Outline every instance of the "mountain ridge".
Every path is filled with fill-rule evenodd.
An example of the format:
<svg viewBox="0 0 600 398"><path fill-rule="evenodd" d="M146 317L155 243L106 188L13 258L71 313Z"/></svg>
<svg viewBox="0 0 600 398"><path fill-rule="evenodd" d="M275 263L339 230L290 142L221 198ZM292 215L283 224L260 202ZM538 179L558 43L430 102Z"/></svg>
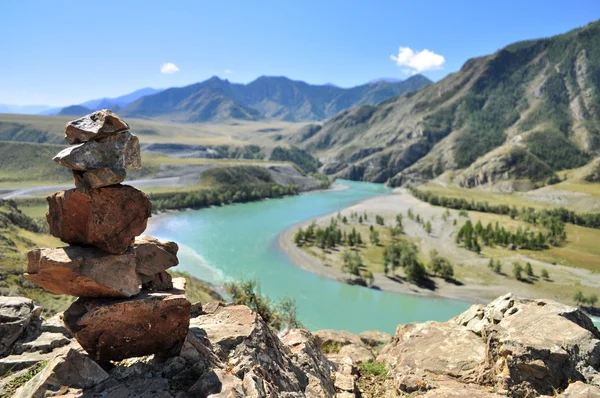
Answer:
<svg viewBox="0 0 600 398"><path fill-rule="evenodd" d="M472 187L504 180L524 178L541 183L557 171L581 166L597 155L600 148L600 21L553 37L514 43L492 54L470 59L456 72L420 90L402 95L373 106L360 106L341 112L320 125L307 125L288 140L327 159L324 170L331 174L353 179L402 185L430 180L449 170L457 173L459 185Z"/></svg>
<svg viewBox="0 0 600 398"><path fill-rule="evenodd" d="M391 83L387 82L370 83L350 88L342 88L330 85L314 85L280 76L261 76L248 84L232 83L215 76L205 81L182 87L170 88L159 93L143 97L121 109L122 116L149 118L164 118L180 122L210 122L221 121L232 118L246 120L268 119L288 121L310 121L326 119L343 109L362 104L375 104L390 97L420 88L432 82L421 75L416 75L404 81Z"/></svg>

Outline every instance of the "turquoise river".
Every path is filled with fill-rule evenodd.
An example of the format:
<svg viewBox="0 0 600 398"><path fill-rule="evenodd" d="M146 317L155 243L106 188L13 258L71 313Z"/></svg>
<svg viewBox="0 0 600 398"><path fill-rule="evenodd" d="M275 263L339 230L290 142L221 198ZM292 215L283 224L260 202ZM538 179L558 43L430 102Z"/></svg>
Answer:
<svg viewBox="0 0 600 398"><path fill-rule="evenodd" d="M416 321L447 320L468 308L469 304L465 302L384 292L373 289L349 285L313 274L296 267L279 247L278 238L280 233L297 223L340 210L362 200L389 193L389 189L380 184L375 184L339 181L351 189L310 193L292 197L174 213L160 216L153 223L150 233L162 239L175 240L180 246L180 270L186 271L199 278L217 284L233 279L258 279L261 283L263 293L276 300L286 295L292 297L297 303L300 320L309 330L330 329L344 329L355 333L375 329L393 333L398 324Z"/></svg>

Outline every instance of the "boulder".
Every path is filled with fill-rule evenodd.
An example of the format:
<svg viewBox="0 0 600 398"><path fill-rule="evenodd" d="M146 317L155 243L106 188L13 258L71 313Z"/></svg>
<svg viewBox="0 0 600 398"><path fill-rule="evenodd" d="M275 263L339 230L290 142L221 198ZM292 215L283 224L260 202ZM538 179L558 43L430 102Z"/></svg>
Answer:
<svg viewBox="0 0 600 398"><path fill-rule="evenodd" d="M307 329L290 329L280 338L282 343L289 348L293 356L292 359L302 370L308 377L309 382L305 392L309 396L321 397L332 396L335 394L335 389L331 378L333 365L327 360L315 338Z"/></svg>
<svg viewBox="0 0 600 398"><path fill-rule="evenodd" d="M86 191L91 188L99 188L119 184L125 180L126 176L126 172L124 169L104 168L99 169L95 169L87 171L83 171L73 170L74 181L77 189L81 191Z"/></svg>
<svg viewBox="0 0 600 398"><path fill-rule="evenodd" d="M129 129L129 125L115 114L111 111L107 109L103 109L92 113L67 123L65 131L65 140L70 144L77 144L100 138L120 132L124 131Z"/></svg>
<svg viewBox="0 0 600 398"><path fill-rule="evenodd" d="M383 349L378 359L388 366L396 388L407 393L415 384L410 379L433 389L424 396L439 397L454 396L448 382L460 382L466 385L476 384L485 386L508 396L523 397L546 395L552 396L568 387L569 383L577 381L597 385L600 380L600 333L586 315L578 309L548 300L534 300L522 299L509 294L496 299L486 306L476 305L447 323L431 322L399 326L392 344ZM465 394L471 396L488 396L485 389L479 393Z"/></svg>
<svg viewBox="0 0 600 398"><path fill-rule="evenodd" d="M314 333L316 340L326 354L327 358L331 361L339 364L344 358L348 357L356 364L371 361L376 358L369 347L365 345L360 337L347 331L326 330L322 330Z"/></svg>
<svg viewBox="0 0 600 398"><path fill-rule="evenodd" d="M47 217L51 234L70 244L88 244L93 245L108 253L115 254L122 253L134 242L134 238L146 229L148 219L151 215L151 203L147 195L131 186L123 185L116 185L102 188L91 189L84 193L73 189L55 193L47 197L49 204L49 210Z"/></svg>
<svg viewBox="0 0 600 398"><path fill-rule="evenodd" d="M197 336L203 335L210 343L211 350L228 369L227 373L235 376L243 381L245 392L249 395L249 389L257 388L265 393L257 396L282 396L287 392L301 392L305 391L309 383L308 377L292 359L288 350L282 343L277 336L258 314L252 311L248 307L239 305L229 306L216 305L208 312L196 318L190 319L190 332ZM198 387L194 390L200 393Z"/></svg>
<svg viewBox="0 0 600 398"><path fill-rule="evenodd" d="M137 137L129 132L123 132L80 144L69 146L57 154L53 159L58 164L73 170L86 171L106 168L123 169L141 169L141 159L139 141Z"/></svg>
<svg viewBox="0 0 600 398"><path fill-rule="evenodd" d="M341 330L322 330L314 332L315 340L322 346L339 345L340 347L349 344L364 345L360 337L354 334L347 331Z"/></svg>
<svg viewBox="0 0 600 398"><path fill-rule="evenodd" d="M428 322L420 324L399 325L392 344L383 349L377 359L386 364L394 380L394 386L399 390L409 393L413 391L407 390L405 376L414 375L421 379L429 380L422 375L428 375L432 380L439 375L446 375L450 377L467 383L477 380L486 361L486 345L478 336L465 328L449 322Z"/></svg>
<svg viewBox="0 0 600 398"><path fill-rule="evenodd" d="M79 297L107 297L126 298L139 293L141 284L147 284L151 290L168 290L173 287L170 276L165 270L178 264L177 253L178 248L176 243L168 241L161 241L150 236L136 237L134 244L123 253L114 255L108 254L94 247L73 246L58 248L42 248L33 250L28 253L28 264L25 278L51 292L57 294L67 294Z"/></svg>
<svg viewBox="0 0 600 398"><path fill-rule="evenodd" d="M392 342L392 336L389 334L384 332L373 330L370 331L364 331L359 334L359 336L363 343L371 347L381 347Z"/></svg>
<svg viewBox="0 0 600 398"><path fill-rule="evenodd" d="M47 391L57 391L63 386L82 388L89 388L98 384L110 377L101 367L77 349L71 348L65 352L58 355L51 360L43 370L16 391L14 398L38 398L46 397Z"/></svg>
<svg viewBox="0 0 600 398"><path fill-rule="evenodd" d="M32 300L24 297L6 297L0 296L0 357L9 352L12 346L24 333L32 320L39 317L40 311L39 307L35 307Z"/></svg>
<svg viewBox="0 0 600 398"><path fill-rule="evenodd" d="M102 299L80 298L67 309L63 315L66 327L93 359L101 362L153 354L163 357L176 352L187 335L191 303L185 297L185 279L177 278L173 281L175 288L166 292L143 292L129 299Z"/></svg>
<svg viewBox="0 0 600 398"><path fill-rule="evenodd" d="M31 341L24 342L18 345L12 353L32 352L49 353L56 349L70 344L73 341L68 337L61 333L43 332L38 337Z"/></svg>
<svg viewBox="0 0 600 398"><path fill-rule="evenodd" d="M581 381L577 381L577 382L570 384L566 390L562 394L558 395L558 398L600 398L600 388L587 384L582 383Z"/></svg>

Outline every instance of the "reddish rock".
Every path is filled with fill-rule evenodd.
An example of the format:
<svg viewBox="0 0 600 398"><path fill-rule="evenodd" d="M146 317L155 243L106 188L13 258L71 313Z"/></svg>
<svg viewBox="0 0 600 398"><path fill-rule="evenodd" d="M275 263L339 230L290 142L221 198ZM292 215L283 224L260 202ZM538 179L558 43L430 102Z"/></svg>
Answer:
<svg viewBox="0 0 600 398"><path fill-rule="evenodd" d="M70 122L66 125L65 134L65 140L70 144L76 144L118 133L129 129L129 125L115 114L111 111L107 109L103 109L92 113Z"/></svg>
<svg viewBox="0 0 600 398"><path fill-rule="evenodd" d="M88 171L81 171L73 170L74 179L76 188L81 191L86 191L91 188L99 188L119 184L125 180L126 176L126 171L123 169L101 168L103 169L96 169Z"/></svg>
<svg viewBox="0 0 600 398"><path fill-rule="evenodd" d="M175 353L183 342L188 332L191 304L185 297L185 279L177 277L174 281L175 288L166 292L143 292L137 296L127 299L98 299L80 298L67 309L63 315L66 326L79 343L89 354L92 359L101 362L155 354L163 356Z"/></svg>
<svg viewBox="0 0 600 398"><path fill-rule="evenodd" d="M149 236L137 237L135 243L122 254L112 255L91 246L74 246L59 248L44 248L32 250L28 254L28 264L26 278L54 294L67 294L79 297L108 297L125 298L139 293L141 284L148 284L147 287L152 290L168 290L172 288L171 277L165 270L178 264L177 255L177 245L173 242L164 242Z"/></svg>
<svg viewBox="0 0 600 398"><path fill-rule="evenodd" d="M81 297L130 297L140 292L140 281L136 272L136 262L134 250L130 249L119 255L108 254L94 247L86 247L72 246L60 248L46 248L36 249L28 252L28 264L25 278L51 292L57 294L66 294Z"/></svg>
<svg viewBox="0 0 600 398"><path fill-rule="evenodd" d="M151 203L147 195L131 186L123 185L116 185L97 189L91 189L84 193L74 189L58 192L47 197L49 204L49 210L47 217L51 234L70 244L91 244L111 254L121 254L134 242L134 238L145 230L147 225L147 220L151 215Z"/></svg>

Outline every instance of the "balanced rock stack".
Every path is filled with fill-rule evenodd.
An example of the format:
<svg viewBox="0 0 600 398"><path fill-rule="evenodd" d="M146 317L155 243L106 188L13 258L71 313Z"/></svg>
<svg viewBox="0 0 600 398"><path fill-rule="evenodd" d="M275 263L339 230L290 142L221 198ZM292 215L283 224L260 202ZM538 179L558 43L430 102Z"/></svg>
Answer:
<svg viewBox="0 0 600 398"><path fill-rule="evenodd" d="M119 184L125 180L126 169L141 169L140 148L138 138L129 132L129 125L109 110L101 110L68 123L65 132L66 141L72 145L55 156L53 161L73 170L76 188L55 193L47 197L49 208L47 218L51 233L71 246L56 248L40 248L29 252L26 278L53 293L80 297L63 315L64 324L92 358L100 362L154 354L163 357L173 354L185 339L189 324L190 303L184 295L185 280L172 279L165 270L178 264L176 242L163 242L149 236L138 237L146 228L148 219L151 215L151 202L146 194L130 186Z"/></svg>

